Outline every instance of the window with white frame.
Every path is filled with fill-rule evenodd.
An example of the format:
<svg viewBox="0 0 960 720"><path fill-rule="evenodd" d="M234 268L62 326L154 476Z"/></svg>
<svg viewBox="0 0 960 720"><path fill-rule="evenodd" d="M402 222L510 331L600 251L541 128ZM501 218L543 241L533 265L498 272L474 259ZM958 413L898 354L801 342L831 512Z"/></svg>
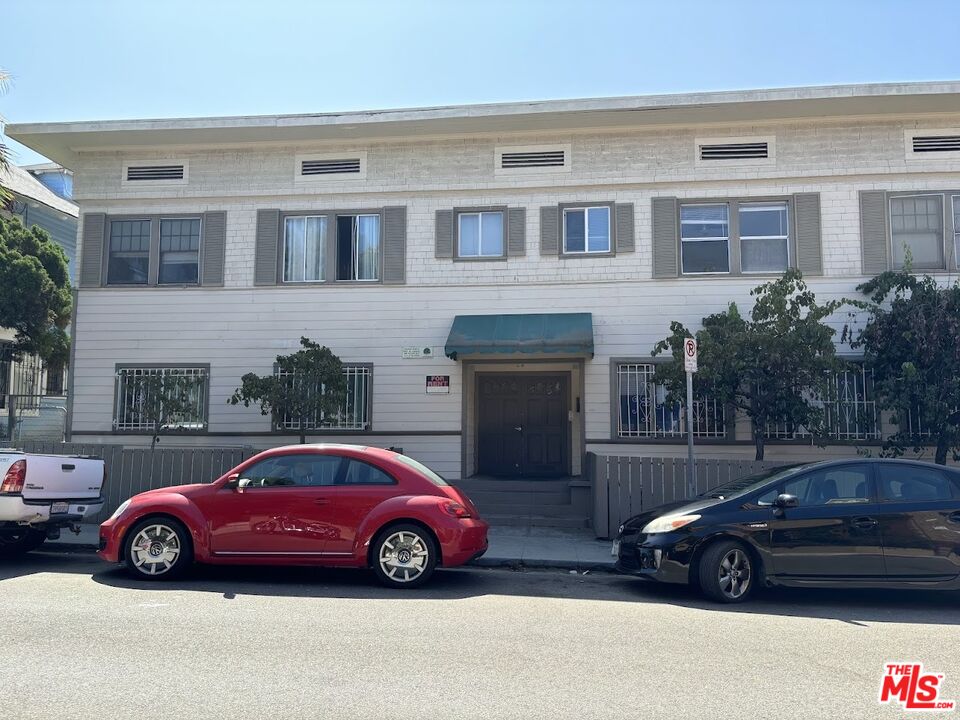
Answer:
<svg viewBox="0 0 960 720"><path fill-rule="evenodd" d="M347 382L347 395L342 409L334 418L320 413L307 419L302 428L298 419L281 412L278 422L278 429L287 430L346 430L365 431L371 428L371 397L373 369L371 365L344 365L343 371ZM277 377L286 378L291 384L297 384L297 374L278 370L274 370ZM303 388L302 392L318 392L319 388Z"/></svg>
<svg viewBox="0 0 960 720"><path fill-rule="evenodd" d="M563 254L576 254L607 253L611 252L611 231L610 210L609 206L596 206L598 207L566 208L563 212Z"/></svg>
<svg viewBox="0 0 960 720"><path fill-rule="evenodd" d="M201 233L201 218L165 218L160 220L160 237L159 258L160 262L158 284L199 284L199 256Z"/></svg>
<svg viewBox="0 0 960 720"><path fill-rule="evenodd" d="M324 261L327 220L326 216L288 216L284 221L283 260L283 282L318 282L324 280Z"/></svg>
<svg viewBox="0 0 960 720"><path fill-rule="evenodd" d="M656 366L652 363L632 362L617 363L615 374L616 429L618 438L677 438L686 437L686 410L683 403L669 402L667 388L654 382ZM715 399L699 395L694 398L692 424L695 438L724 438L726 434L725 414L723 405Z"/></svg>
<svg viewBox="0 0 960 720"><path fill-rule="evenodd" d="M789 249L788 204L784 202L765 202L749 203L743 202L738 204L738 210L741 268L743 273L762 272L784 272L789 266Z"/></svg>
<svg viewBox="0 0 960 720"><path fill-rule="evenodd" d="M129 366L116 368L115 402L113 426L115 430L153 432L158 424L161 430L204 431L207 427L209 368L203 366L152 367Z"/></svg>
<svg viewBox="0 0 960 720"><path fill-rule="evenodd" d="M909 253L912 267L918 269L944 269L944 218L942 194L917 194L919 195L891 196L889 208L893 267L903 268Z"/></svg>
<svg viewBox="0 0 960 720"><path fill-rule="evenodd" d="M478 212L458 212L457 217L457 235L458 239L457 254L459 258L498 258L504 256L504 234L503 211L480 211Z"/></svg>
<svg viewBox="0 0 960 720"><path fill-rule="evenodd" d="M880 414L874 394L872 373L860 363L855 363L852 367L834 374L829 381L827 398L822 398L809 393L805 397L812 405L821 409L824 414L824 438L845 441L857 440L864 441L881 439ZM766 437L774 439L795 439L810 438L812 433L806 428L781 422L767 424Z"/></svg>
<svg viewBox="0 0 960 720"><path fill-rule="evenodd" d="M379 281L380 253L380 216L376 214L338 215L336 221L337 281Z"/></svg>
<svg viewBox="0 0 960 720"><path fill-rule="evenodd" d="M680 228L682 273L687 274L703 274L730 273L729 250L730 235L729 206L725 203L710 203L708 204L682 204L680 208Z"/></svg>

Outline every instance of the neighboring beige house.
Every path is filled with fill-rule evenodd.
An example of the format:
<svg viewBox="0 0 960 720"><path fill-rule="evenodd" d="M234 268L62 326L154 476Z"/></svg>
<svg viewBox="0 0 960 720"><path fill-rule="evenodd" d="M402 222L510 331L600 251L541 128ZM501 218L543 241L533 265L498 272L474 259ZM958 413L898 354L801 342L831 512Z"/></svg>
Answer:
<svg viewBox="0 0 960 720"><path fill-rule="evenodd" d="M82 213L70 428L73 440L146 444L150 440L128 379L142 373L179 371L199 377L196 408L176 444L268 446L295 440L298 431L226 401L246 372L270 373L275 355L296 349L301 334L327 345L349 365L350 401L339 418L317 423L309 438L402 447L447 476L578 476L587 450L636 455L685 453L684 417L651 382L653 345L676 319L690 326L733 301L749 308L751 288L791 266L799 267L822 299L850 296L863 279L902 262L904 245L911 247L915 265L946 279L955 276L960 232L960 82L805 88L284 116L9 125L8 135L74 171L74 195ZM811 439L772 426L768 458L854 454L856 445L876 444L884 431L865 373L848 373L838 379L827 450L814 448ZM694 427L702 455L752 456L748 425L711 399L700 397Z"/></svg>

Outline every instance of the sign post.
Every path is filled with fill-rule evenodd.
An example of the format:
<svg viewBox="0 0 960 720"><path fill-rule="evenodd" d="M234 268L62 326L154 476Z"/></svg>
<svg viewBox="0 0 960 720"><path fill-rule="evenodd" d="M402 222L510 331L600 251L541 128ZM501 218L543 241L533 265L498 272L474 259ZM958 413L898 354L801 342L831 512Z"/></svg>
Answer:
<svg viewBox="0 0 960 720"><path fill-rule="evenodd" d="M684 368L686 372L687 399L686 404L686 424L688 451L687 484L687 495L689 499L696 495L696 475L693 438L693 374L698 370L697 359L697 341L691 337L684 340L683 350L684 360Z"/></svg>

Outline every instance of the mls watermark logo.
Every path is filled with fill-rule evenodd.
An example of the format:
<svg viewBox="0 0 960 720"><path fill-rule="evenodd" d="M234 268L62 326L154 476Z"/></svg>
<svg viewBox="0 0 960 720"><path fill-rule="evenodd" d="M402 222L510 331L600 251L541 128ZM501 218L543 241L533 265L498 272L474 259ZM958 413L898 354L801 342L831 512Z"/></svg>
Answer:
<svg viewBox="0 0 960 720"><path fill-rule="evenodd" d="M944 678L944 673L925 673L922 664L917 662L901 663L895 662L885 664L880 690L879 700L881 704L889 704L898 703L906 710L931 711L946 711L955 709L955 701L940 699L941 685Z"/></svg>

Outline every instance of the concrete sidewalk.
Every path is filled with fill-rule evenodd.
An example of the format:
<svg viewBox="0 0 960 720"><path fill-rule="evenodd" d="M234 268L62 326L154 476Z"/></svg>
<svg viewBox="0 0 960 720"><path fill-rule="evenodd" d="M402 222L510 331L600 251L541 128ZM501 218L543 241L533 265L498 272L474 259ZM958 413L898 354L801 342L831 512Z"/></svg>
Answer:
<svg viewBox="0 0 960 720"><path fill-rule="evenodd" d="M491 527L489 534L490 546L486 554L474 564L483 566L504 567L558 568L582 571L589 570L613 570L614 559L610 553L610 542L596 539L592 531L584 529L570 529L527 527L500 527ZM59 540L48 540L42 547L47 550L94 551L98 544L98 525L83 525L79 535L63 529Z"/></svg>

